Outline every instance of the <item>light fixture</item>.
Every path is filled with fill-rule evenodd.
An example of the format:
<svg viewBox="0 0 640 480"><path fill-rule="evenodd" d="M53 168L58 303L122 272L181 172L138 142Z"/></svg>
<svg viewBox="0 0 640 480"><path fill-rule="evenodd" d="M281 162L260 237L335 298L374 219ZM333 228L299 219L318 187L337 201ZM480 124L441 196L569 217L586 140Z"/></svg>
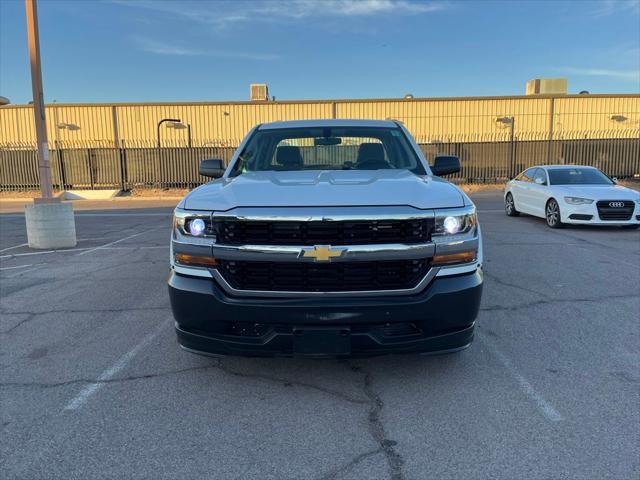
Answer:
<svg viewBox="0 0 640 480"><path fill-rule="evenodd" d="M624 122L629 119L625 116L620 114L615 114L610 116L610 120L620 123Z"/></svg>
<svg viewBox="0 0 640 480"><path fill-rule="evenodd" d="M495 121L498 123L504 124L505 125L509 125L514 123L514 117L502 116L504 117L496 117Z"/></svg>
<svg viewBox="0 0 640 480"><path fill-rule="evenodd" d="M58 129L66 129L70 131L75 131L80 129L81 128L77 125L72 123L63 123L61 122L56 125Z"/></svg>
<svg viewBox="0 0 640 480"><path fill-rule="evenodd" d="M200 219L201 218L197 218L190 221L188 226L189 230L189 233L194 236L199 236L203 234L205 230L206 226L204 220Z"/></svg>
<svg viewBox="0 0 640 480"><path fill-rule="evenodd" d="M187 265L208 267L212 267L216 266L218 262L216 258L211 256L195 255L188 254L182 253L175 253L175 261L179 264Z"/></svg>
<svg viewBox="0 0 640 480"><path fill-rule="evenodd" d="M188 126L179 121L177 122L168 122L167 124L167 128L180 129L186 129L187 127Z"/></svg>
<svg viewBox="0 0 640 480"><path fill-rule="evenodd" d="M443 225L445 230L448 234L454 234L458 232L460 228L460 222L458 218L459 217L449 216L444 219Z"/></svg>
<svg viewBox="0 0 640 480"><path fill-rule="evenodd" d="M9 99L7 97L1 96L0 97L0 106L2 106L7 105L11 103Z"/></svg>
<svg viewBox="0 0 640 480"><path fill-rule="evenodd" d="M460 264L474 262L477 256L475 251L468 251L462 252L440 255L435 255L432 259L431 264L435 266L438 265L443 265Z"/></svg>
<svg viewBox="0 0 640 480"><path fill-rule="evenodd" d="M414 95L410 93L408 93L404 95L404 98L407 99L413 99L414 97Z"/></svg>

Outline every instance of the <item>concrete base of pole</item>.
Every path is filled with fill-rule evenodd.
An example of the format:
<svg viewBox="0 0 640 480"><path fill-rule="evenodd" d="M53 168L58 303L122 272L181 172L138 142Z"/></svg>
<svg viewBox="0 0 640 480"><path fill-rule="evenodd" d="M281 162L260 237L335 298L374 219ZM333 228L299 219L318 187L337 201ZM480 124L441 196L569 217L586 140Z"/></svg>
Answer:
<svg viewBox="0 0 640 480"><path fill-rule="evenodd" d="M25 210L25 214L28 244L30 248L41 249L67 248L76 246L77 242L76 238L75 223L73 208L72 203L35 203L26 205Z"/></svg>

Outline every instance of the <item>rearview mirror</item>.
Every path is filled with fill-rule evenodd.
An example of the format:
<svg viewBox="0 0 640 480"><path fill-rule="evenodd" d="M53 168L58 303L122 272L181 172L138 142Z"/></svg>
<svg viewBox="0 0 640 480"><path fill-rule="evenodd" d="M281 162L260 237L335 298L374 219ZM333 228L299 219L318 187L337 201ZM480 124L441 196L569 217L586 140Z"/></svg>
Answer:
<svg viewBox="0 0 640 480"><path fill-rule="evenodd" d="M206 177L215 178L219 178L223 176L225 170L224 165L222 159L205 159L200 162L199 169L199 174Z"/></svg>
<svg viewBox="0 0 640 480"><path fill-rule="evenodd" d="M461 168L460 161L458 157L453 155L437 155L434 160L433 164L431 167L432 173L437 176L442 176L451 174L459 172Z"/></svg>
<svg viewBox="0 0 640 480"><path fill-rule="evenodd" d="M314 145L319 146L329 146L338 145L342 143L342 138L338 137L321 137L319 138L314 138Z"/></svg>

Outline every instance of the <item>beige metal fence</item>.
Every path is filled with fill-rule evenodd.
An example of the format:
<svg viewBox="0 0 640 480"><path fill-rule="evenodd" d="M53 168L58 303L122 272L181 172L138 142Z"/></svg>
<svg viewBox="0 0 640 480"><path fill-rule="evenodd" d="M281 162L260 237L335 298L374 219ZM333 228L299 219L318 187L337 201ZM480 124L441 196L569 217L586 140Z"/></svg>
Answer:
<svg viewBox="0 0 640 480"><path fill-rule="evenodd" d="M501 134L485 135L472 134L462 140L422 142L420 146L430 163L437 153L457 154L461 159L462 171L452 177L453 181L490 183L502 182L531 165L552 163L594 165L609 175L621 178L629 177L640 173L640 138L598 138L593 131L581 139L549 139L547 133L507 136ZM233 153L237 140L220 140L217 146L189 146L185 143L159 149L154 141L122 141L119 148L97 141L88 146L83 143L55 142L50 152L55 188L115 188L130 189L136 187L193 187L208 180L198 175L199 160L206 158L223 158L227 163ZM14 143L0 149L0 190L38 188L38 174L34 146L30 143ZM344 151L339 158L357 156L354 150Z"/></svg>

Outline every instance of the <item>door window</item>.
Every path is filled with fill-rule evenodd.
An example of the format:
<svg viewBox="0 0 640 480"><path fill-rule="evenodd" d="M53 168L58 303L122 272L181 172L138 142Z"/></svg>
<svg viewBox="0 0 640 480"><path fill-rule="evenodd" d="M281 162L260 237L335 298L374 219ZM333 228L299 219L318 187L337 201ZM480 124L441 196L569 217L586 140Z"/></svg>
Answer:
<svg viewBox="0 0 640 480"><path fill-rule="evenodd" d="M534 182L541 185L546 185L547 183L546 173L543 169L539 168L535 170L534 175Z"/></svg>
<svg viewBox="0 0 640 480"><path fill-rule="evenodd" d="M539 170L536 168L531 168L526 170L523 174L523 176L522 181L525 182L532 183L534 180L536 170Z"/></svg>

